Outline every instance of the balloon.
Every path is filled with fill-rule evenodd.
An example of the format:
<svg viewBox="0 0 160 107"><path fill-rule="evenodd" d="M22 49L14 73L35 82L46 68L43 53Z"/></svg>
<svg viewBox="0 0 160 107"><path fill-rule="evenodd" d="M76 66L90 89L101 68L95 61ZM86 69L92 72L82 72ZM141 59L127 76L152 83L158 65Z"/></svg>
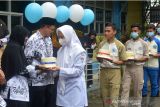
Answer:
<svg viewBox="0 0 160 107"><path fill-rule="evenodd" d="M43 16L41 17L46 17L55 18L57 14L57 8L54 3L50 2L46 2L41 5L42 7L43 12Z"/></svg>
<svg viewBox="0 0 160 107"><path fill-rule="evenodd" d="M69 9L65 6L58 6L57 9L57 14L56 18L57 22L62 23L68 20L69 16Z"/></svg>
<svg viewBox="0 0 160 107"><path fill-rule="evenodd" d="M84 10L83 7L77 4L72 5L69 9L70 13L70 18L74 23L75 21L75 23L80 21L82 18L84 14Z"/></svg>
<svg viewBox="0 0 160 107"><path fill-rule="evenodd" d="M27 5L25 9L25 16L27 20L31 23L35 23L39 21L41 19L42 15L42 8L39 4L35 3L31 3Z"/></svg>
<svg viewBox="0 0 160 107"><path fill-rule="evenodd" d="M81 21L80 21L82 25L86 26L87 25L91 24L94 20L94 16L95 18L93 11L89 9L85 9L84 11L84 15Z"/></svg>

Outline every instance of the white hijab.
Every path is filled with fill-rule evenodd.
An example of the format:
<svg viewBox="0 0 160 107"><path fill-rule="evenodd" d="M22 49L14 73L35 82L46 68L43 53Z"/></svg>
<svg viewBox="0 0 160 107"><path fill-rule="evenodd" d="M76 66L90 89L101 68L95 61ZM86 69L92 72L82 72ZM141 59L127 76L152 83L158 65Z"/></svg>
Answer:
<svg viewBox="0 0 160 107"><path fill-rule="evenodd" d="M61 31L64 36L64 37L66 40L67 41L65 45L60 48L57 55L57 65L64 68L72 68L76 58L80 53L85 52L85 51L82 46L73 28L69 25L65 25L63 26L58 28L56 32L57 32L57 36L58 35L58 31ZM60 76L59 75L58 87L61 92L61 94L63 94L64 96L65 86L65 78Z"/></svg>
<svg viewBox="0 0 160 107"><path fill-rule="evenodd" d="M83 52L85 52L85 51L82 46L80 41L77 36L76 33L73 28L69 25L65 25L60 27L59 27L56 32L57 32L57 36L58 35L58 31L61 31L64 36L64 37L66 40L67 41L66 44L59 49L57 57L57 62L58 66L66 68L64 67L72 67L74 63L74 61L77 55L78 55Z"/></svg>

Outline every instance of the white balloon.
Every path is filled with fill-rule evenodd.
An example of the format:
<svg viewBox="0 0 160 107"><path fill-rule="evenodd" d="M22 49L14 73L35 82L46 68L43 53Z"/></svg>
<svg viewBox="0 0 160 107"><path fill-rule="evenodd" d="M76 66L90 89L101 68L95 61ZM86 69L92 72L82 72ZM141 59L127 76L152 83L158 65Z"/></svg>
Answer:
<svg viewBox="0 0 160 107"><path fill-rule="evenodd" d="M75 21L75 23L80 21L83 17L84 13L84 11L83 7L77 4L72 5L69 9L70 13L70 18L74 23Z"/></svg>
<svg viewBox="0 0 160 107"><path fill-rule="evenodd" d="M43 13L42 17L46 17L55 18L57 14L57 8L55 4L51 2L46 2L41 5L42 7Z"/></svg>

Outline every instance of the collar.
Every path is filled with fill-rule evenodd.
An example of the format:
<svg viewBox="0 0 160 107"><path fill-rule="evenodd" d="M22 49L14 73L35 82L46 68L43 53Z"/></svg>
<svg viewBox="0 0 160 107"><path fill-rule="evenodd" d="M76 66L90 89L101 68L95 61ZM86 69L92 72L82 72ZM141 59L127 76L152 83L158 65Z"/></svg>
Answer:
<svg viewBox="0 0 160 107"><path fill-rule="evenodd" d="M139 38L135 40L133 39L131 39L131 41L136 42L140 40L140 36Z"/></svg>
<svg viewBox="0 0 160 107"><path fill-rule="evenodd" d="M39 39L44 39L44 38L38 29L36 33L37 34Z"/></svg>
<svg viewBox="0 0 160 107"><path fill-rule="evenodd" d="M109 42L106 38L106 42L110 44L115 42L116 38L113 38L113 40Z"/></svg>

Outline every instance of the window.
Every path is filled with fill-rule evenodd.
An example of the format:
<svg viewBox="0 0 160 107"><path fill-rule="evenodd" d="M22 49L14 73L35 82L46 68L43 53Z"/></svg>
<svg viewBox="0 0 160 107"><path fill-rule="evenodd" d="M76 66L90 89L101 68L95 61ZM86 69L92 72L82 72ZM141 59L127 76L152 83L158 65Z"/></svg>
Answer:
<svg viewBox="0 0 160 107"><path fill-rule="evenodd" d="M103 23L100 23L99 27L100 25L100 33L103 33L104 30Z"/></svg>
<svg viewBox="0 0 160 107"><path fill-rule="evenodd" d="M105 22L111 22L111 19L112 15L111 11L107 11L106 9L105 14Z"/></svg>
<svg viewBox="0 0 160 107"><path fill-rule="evenodd" d="M90 31L93 30L94 30L94 23L91 23L90 26Z"/></svg>
<svg viewBox="0 0 160 107"><path fill-rule="evenodd" d="M97 7L96 12L96 21L103 21L103 9L98 9Z"/></svg>
<svg viewBox="0 0 160 107"><path fill-rule="evenodd" d="M104 26L103 28L104 23L102 22L97 22L96 25L96 29L97 33L98 33L102 34L104 30Z"/></svg>
<svg viewBox="0 0 160 107"><path fill-rule="evenodd" d="M11 28L12 30L14 26L17 25L22 25L22 20L23 20L21 16L11 16Z"/></svg>
<svg viewBox="0 0 160 107"><path fill-rule="evenodd" d="M8 4L7 3L9 2L5 1L0 1L0 11L7 11L8 10L7 7Z"/></svg>

